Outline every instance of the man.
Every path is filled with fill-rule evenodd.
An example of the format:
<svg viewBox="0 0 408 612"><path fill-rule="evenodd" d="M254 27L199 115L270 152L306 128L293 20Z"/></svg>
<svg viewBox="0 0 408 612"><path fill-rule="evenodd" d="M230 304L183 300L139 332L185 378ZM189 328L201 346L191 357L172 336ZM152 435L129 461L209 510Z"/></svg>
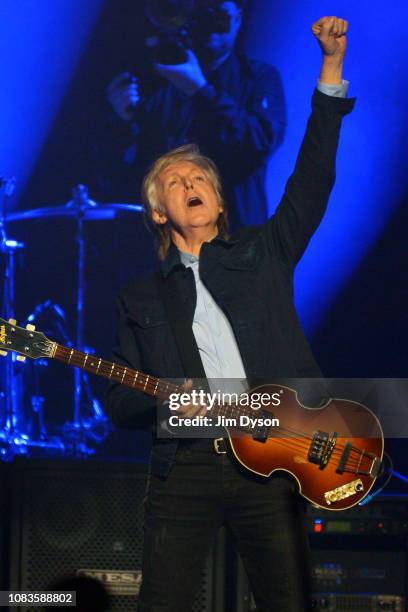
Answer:
<svg viewBox="0 0 408 612"><path fill-rule="evenodd" d="M108 89L108 98L116 114L121 120L122 126L117 126L116 137L109 139L110 157L110 172L116 166L114 157L121 159L118 174L118 185L109 187L105 180L105 189L111 189L115 198L136 192L147 169L158 156L188 142L196 142L204 154L210 156L218 166L227 188L225 196L230 208L230 221L233 227L266 221L267 215L267 202L265 188L266 165L269 157L283 141L286 119L283 92L279 74L275 68L236 52L235 45L242 18L240 0L228 1L213 0L207 3L223 12L228 28L221 32L209 32L206 26L192 31L192 49L187 50L187 61L176 65L154 64L156 71L167 83L154 94L141 99L137 79L126 72L114 78ZM121 130L123 134L120 156L112 143L117 142Z"/></svg>
<svg viewBox="0 0 408 612"><path fill-rule="evenodd" d="M225 209L214 164L191 147L182 148L158 159L144 181L147 213L158 233L161 272L129 286L121 295L117 359L123 364L162 378L192 378L202 376L266 381L282 377L311 377L321 375L299 324L293 304L293 272L323 214L334 182L336 152L342 117L351 111L355 101L344 99L347 86L341 79L346 43L347 21L333 17L323 17L311 27L321 47L323 59L318 90L313 94L312 113L294 171L280 204L272 218L262 226L242 229L232 240L226 236ZM146 506L143 575L139 611L189 611L202 564L219 526L225 522L230 526L247 571L259 611L299 612L308 608L307 540L295 482L281 474L260 480L244 472L227 452L211 440L181 441L159 438L153 444ZM155 406L147 395L113 384L108 395L107 412L118 425L150 426L154 421ZM178 412L192 414L199 409L190 405Z"/></svg>

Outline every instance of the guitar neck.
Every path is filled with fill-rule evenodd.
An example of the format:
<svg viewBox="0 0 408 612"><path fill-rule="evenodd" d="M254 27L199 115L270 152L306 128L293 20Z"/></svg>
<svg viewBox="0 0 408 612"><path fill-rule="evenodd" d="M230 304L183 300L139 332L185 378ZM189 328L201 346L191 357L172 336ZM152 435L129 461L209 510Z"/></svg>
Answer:
<svg viewBox="0 0 408 612"><path fill-rule="evenodd" d="M176 385L138 371L77 350L53 342L52 358L69 365L74 366L93 374L103 377L158 398L165 401L173 393L180 394L184 392L182 385ZM230 403L217 402L212 407L212 416L217 417L231 418L238 421L242 415L253 419L254 413L250 407L234 402ZM254 432L250 425L237 426L243 431Z"/></svg>
<svg viewBox="0 0 408 612"><path fill-rule="evenodd" d="M178 393L182 392L181 386L169 383L160 379L133 369L126 367L117 364L89 354L54 343L54 348L52 358L69 365L79 368L95 375L103 377L161 399L167 399L171 393Z"/></svg>

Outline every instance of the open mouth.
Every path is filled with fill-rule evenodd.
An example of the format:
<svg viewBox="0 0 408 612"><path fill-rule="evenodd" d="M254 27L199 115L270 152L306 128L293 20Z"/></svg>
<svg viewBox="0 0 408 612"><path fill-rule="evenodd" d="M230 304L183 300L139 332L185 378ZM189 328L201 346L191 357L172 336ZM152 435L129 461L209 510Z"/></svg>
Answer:
<svg viewBox="0 0 408 612"><path fill-rule="evenodd" d="M187 201L187 206L189 207L193 207L198 206L203 204L202 200L198 197L196 196L192 196L194 197L190 197Z"/></svg>

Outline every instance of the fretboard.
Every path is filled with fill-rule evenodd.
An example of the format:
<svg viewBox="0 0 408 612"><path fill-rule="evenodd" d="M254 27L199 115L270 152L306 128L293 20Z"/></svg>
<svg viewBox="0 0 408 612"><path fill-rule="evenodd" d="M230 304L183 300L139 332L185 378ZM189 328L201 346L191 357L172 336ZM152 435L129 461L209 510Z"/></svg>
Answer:
<svg viewBox="0 0 408 612"><path fill-rule="evenodd" d="M56 343L53 358L66 364L78 367L88 372L127 386L163 400L167 400L172 393L181 393L185 392L182 385L177 385L141 372L68 347ZM238 403L219 403L214 405L208 415L214 417L221 416L235 420L238 429L254 434L254 428L238 425L241 416L247 416L255 419L261 411L254 411L250 406L243 406Z"/></svg>
<svg viewBox="0 0 408 612"><path fill-rule="evenodd" d="M122 366L117 364L89 354L57 344L55 349L54 358L64 363L78 367L88 372L111 380L153 396L163 399L167 399L171 393L182 393L182 387L127 367Z"/></svg>

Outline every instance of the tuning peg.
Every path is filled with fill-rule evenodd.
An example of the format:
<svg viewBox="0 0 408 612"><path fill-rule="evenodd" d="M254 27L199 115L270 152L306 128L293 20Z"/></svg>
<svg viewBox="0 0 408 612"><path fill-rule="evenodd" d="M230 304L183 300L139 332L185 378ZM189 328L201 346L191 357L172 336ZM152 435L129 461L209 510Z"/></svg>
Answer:
<svg viewBox="0 0 408 612"><path fill-rule="evenodd" d="M4 356L4 357L8 355L8 352L3 350L0 350L0 356Z"/></svg>
<svg viewBox="0 0 408 612"><path fill-rule="evenodd" d="M25 362L26 358L24 355L17 355L16 357L16 361L17 360L21 362Z"/></svg>
<svg viewBox="0 0 408 612"><path fill-rule="evenodd" d="M9 324L13 326L16 326L17 325L17 321L15 319L11 318L8 321Z"/></svg>
<svg viewBox="0 0 408 612"><path fill-rule="evenodd" d="M26 327L27 330L31 332L35 331L35 325L29 324L27 324Z"/></svg>

